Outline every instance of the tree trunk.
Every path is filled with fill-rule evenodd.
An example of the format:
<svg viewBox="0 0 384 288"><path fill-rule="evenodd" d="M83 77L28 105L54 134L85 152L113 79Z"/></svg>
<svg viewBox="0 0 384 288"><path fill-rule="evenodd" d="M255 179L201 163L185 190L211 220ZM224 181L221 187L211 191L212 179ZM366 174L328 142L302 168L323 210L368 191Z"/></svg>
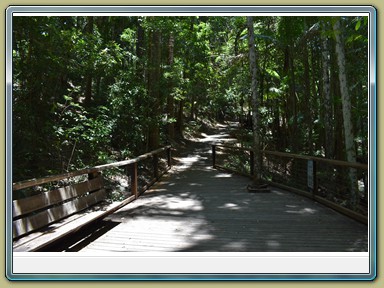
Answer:
<svg viewBox="0 0 384 288"><path fill-rule="evenodd" d="M289 76L289 105L288 107L292 113L293 121L291 125L291 138L290 140L293 154L294 152L295 154L298 150L299 137L298 132L298 117L297 108L296 89L295 72L294 67L293 48L290 46L288 46Z"/></svg>
<svg viewBox="0 0 384 288"><path fill-rule="evenodd" d="M311 87L310 85L311 81L310 74L309 57L308 48L308 44L306 41L303 48L303 55L302 53L303 58L304 70L304 96L303 98L305 103L301 104L301 109L303 112L305 124L304 122L303 129L307 124L308 137L307 144L308 150L310 155L313 155L313 149L312 128L313 130L312 123L313 123L312 116L312 112L313 108L311 100Z"/></svg>
<svg viewBox="0 0 384 288"><path fill-rule="evenodd" d="M144 78L145 78L143 65L145 37L144 29L143 28L140 21L136 21L137 33L136 52L138 59L136 66L136 75L137 79L145 81Z"/></svg>
<svg viewBox="0 0 384 288"><path fill-rule="evenodd" d="M249 61L250 71L252 79L251 87L252 97L252 110L253 132L253 139L254 161L254 169L253 167L254 175L254 179L257 184L261 179L261 170L262 160L260 152L260 134L259 136L260 126L259 119L260 119L258 107L260 102L258 92L257 69L256 56L256 52L254 34L253 21L253 17L247 17L248 36L249 44L248 42L249 50Z"/></svg>
<svg viewBox="0 0 384 288"><path fill-rule="evenodd" d="M284 56L284 70L283 68L285 74L288 78L288 91L285 110L287 128L288 136L287 134L288 146L289 144L292 152L296 152L298 144L297 130L297 110L295 80L293 50L290 43L285 47Z"/></svg>
<svg viewBox="0 0 384 288"><path fill-rule="evenodd" d="M339 73L340 90L342 99L342 109L343 115L344 133L345 143L346 157L348 162L356 163L356 152L354 142L354 137L352 121L351 114L351 101L348 89L345 67L346 65L345 60L344 43L343 43L340 19L339 19L334 23L333 28L336 38L336 51L338 63ZM356 169L349 168L349 173L350 187L351 199L350 199L352 208L356 208L357 203L358 199L357 177Z"/></svg>
<svg viewBox="0 0 384 288"><path fill-rule="evenodd" d="M321 36L322 46L322 62L323 70L322 68L323 76L323 88L324 110L324 116L325 138L325 157L330 159L334 159L334 143L333 120L333 108L330 91L330 82L329 69L330 65L328 43L328 38L324 34L326 30L325 27Z"/></svg>
<svg viewBox="0 0 384 288"><path fill-rule="evenodd" d="M92 100L92 69L91 67L92 63L88 63L87 71L85 77L85 93L84 91L85 103L86 105L90 105L90 104ZM89 35L93 34L93 29L94 21L93 16L88 16L87 19L86 29L86 33Z"/></svg>
<svg viewBox="0 0 384 288"><path fill-rule="evenodd" d="M178 109L176 125L176 131L179 137L182 137L184 128L184 108L184 100L182 99L178 101Z"/></svg>
<svg viewBox="0 0 384 288"><path fill-rule="evenodd" d="M150 116L151 120L149 130L148 147L150 151L159 147L160 138L159 119L161 109L160 108L161 103L160 98L160 79L161 69L160 71L161 57L160 32L155 30L151 32L150 36L151 42L150 41L149 58L148 89L149 97L150 97L149 101L152 105L148 108L151 109Z"/></svg>
<svg viewBox="0 0 384 288"><path fill-rule="evenodd" d="M168 136L170 139L174 139L175 135L175 130L174 119L175 115L174 110L174 100L173 95L171 95L172 90L173 86L173 76L172 74L168 83L168 89L167 102L168 124ZM174 36L172 32L169 37L168 47L169 51L169 55L168 60L169 69L172 73L174 58Z"/></svg>
<svg viewBox="0 0 384 288"><path fill-rule="evenodd" d="M310 139L312 139L311 143L313 144L310 149L310 155L314 155L314 150L317 150L317 147L316 142L318 141L313 141L313 133L317 132L316 128L314 124L314 119L317 119L319 111L319 107L317 99L317 91L316 86L317 88L316 82L318 78L316 73L317 71L315 59L316 59L315 54L314 47L310 50L311 58L311 62L310 60L311 66L310 72L311 76L311 96L310 101L312 104L311 118L312 120L310 127L309 135Z"/></svg>

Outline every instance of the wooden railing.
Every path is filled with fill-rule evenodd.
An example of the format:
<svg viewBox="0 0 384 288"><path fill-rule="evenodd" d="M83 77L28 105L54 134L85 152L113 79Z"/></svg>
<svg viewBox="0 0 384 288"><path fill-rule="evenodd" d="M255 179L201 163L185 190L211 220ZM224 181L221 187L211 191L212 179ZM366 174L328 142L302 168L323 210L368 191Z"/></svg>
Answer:
<svg viewBox="0 0 384 288"><path fill-rule="evenodd" d="M131 192L136 198L150 186L160 178L165 172L160 173L158 164L159 160L159 154L166 151L167 170L171 168L171 145L166 146L131 159L107 164L92 167L61 174L49 176L37 179L31 179L14 183L12 188L13 192L35 186L41 185L46 183L58 181L87 174L89 179L93 178L100 172L104 170L121 167L125 167L131 179ZM138 163L149 158L153 158L153 178L139 191L137 183L138 175Z"/></svg>
<svg viewBox="0 0 384 288"><path fill-rule="evenodd" d="M262 163L261 172L263 180L277 187L298 193L330 207L363 223L368 223L368 165L361 163L352 163L344 161L328 159L317 157L272 151L262 150L261 153ZM225 145L212 145L212 158L214 167L223 169L250 177L254 177L254 152L249 148L240 147ZM351 193L349 190L349 180L348 176L350 169L354 169L357 176L357 181L356 186L359 191L360 195L358 203L354 205L351 204Z"/></svg>
<svg viewBox="0 0 384 288"><path fill-rule="evenodd" d="M14 251L42 251L51 245L84 227L88 226L95 222L103 219L136 199L165 173L171 168L171 146L166 146L132 159L83 169L66 173L18 182L13 184L13 247ZM111 176L115 177L117 172L119 179L130 180L127 188L119 199L108 199L104 180ZM125 168L112 171L109 176L103 175L102 171L120 167ZM121 190L112 185L111 194ZM138 183L138 176L140 172L140 189ZM142 162L148 159L150 163ZM123 170L126 175L120 175Z"/></svg>

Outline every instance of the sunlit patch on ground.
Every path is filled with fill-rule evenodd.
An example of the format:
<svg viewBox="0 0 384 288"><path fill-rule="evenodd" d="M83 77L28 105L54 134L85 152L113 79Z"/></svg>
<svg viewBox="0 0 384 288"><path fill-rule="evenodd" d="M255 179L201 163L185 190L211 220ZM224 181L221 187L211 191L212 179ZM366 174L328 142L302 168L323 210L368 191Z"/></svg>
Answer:
<svg viewBox="0 0 384 288"><path fill-rule="evenodd" d="M109 217L112 221L121 223L80 251L91 252L97 251L138 252L146 251L150 252L163 251L173 252L182 251L202 252L206 251L245 252L274 251L304 252L317 251L367 251L367 227L356 222L313 201L271 186L271 193L260 195L247 192L248 178L217 170L212 168L211 149L206 141L220 141L230 133L221 132L214 135L206 134L202 141L193 143L193 148L176 157L171 172L139 198Z"/></svg>

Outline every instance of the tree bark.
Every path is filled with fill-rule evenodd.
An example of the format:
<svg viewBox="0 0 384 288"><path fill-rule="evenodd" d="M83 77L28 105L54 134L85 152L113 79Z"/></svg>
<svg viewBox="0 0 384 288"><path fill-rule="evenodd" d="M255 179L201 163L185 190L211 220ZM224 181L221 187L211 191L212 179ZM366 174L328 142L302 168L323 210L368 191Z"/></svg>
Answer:
<svg viewBox="0 0 384 288"><path fill-rule="evenodd" d="M168 89L167 102L168 124L168 136L170 139L174 139L175 135L175 130L174 119L175 115L174 108L174 100L173 95L171 95L172 90L173 86L173 75L171 75L171 76L168 83ZM172 32L169 37L168 47L169 53L168 61L169 69L172 73L174 58L174 36Z"/></svg>
<svg viewBox="0 0 384 288"><path fill-rule="evenodd" d="M329 72L330 66L328 42L328 38L323 33L327 30L323 27L323 32L321 37L322 45L322 58L323 88L324 110L324 116L325 138L325 157L330 159L334 159L334 136L332 118L333 120L333 108L330 91L330 79Z"/></svg>
<svg viewBox="0 0 384 288"><path fill-rule="evenodd" d="M338 63L339 73L340 90L342 99L342 109L343 115L344 133L345 143L346 157L348 162L356 163L356 153L354 141L354 137L352 120L351 111L351 101L348 89L345 67L346 65L345 60L344 43L343 43L340 19L339 19L334 23L333 28L336 39L336 51ZM350 199L352 208L356 208L357 203L359 195L358 196L357 181L357 176L356 169L349 168L349 174L351 199Z"/></svg>
<svg viewBox="0 0 384 288"><path fill-rule="evenodd" d="M149 53L149 62L148 85L148 91L150 99L151 106L153 106L148 108L151 109L150 116L151 121L149 129L148 147L150 151L151 150L158 148L160 143L160 139L159 118L161 109L160 108L161 103L160 98L160 76L161 72L160 68L161 62L161 53L160 36L160 32L155 30L151 32L151 38Z"/></svg>
<svg viewBox="0 0 384 288"><path fill-rule="evenodd" d="M136 75L137 79L144 80L145 79L145 75L143 65L144 59L144 53L145 37L145 33L140 21L138 19L136 23L137 31L136 54L138 58L138 62L136 65Z"/></svg>
<svg viewBox="0 0 384 288"><path fill-rule="evenodd" d="M176 131L178 136L180 137L183 135L184 125L184 102L186 102L182 99L178 101L178 108L176 126Z"/></svg>
<svg viewBox="0 0 384 288"><path fill-rule="evenodd" d="M87 71L85 77L85 90L84 94L85 100L85 104L89 106L92 101L92 74L91 63L89 63ZM87 19L86 32L88 35L92 35L93 33L93 29L94 21L93 16L88 16Z"/></svg>
<svg viewBox="0 0 384 288"><path fill-rule="evenodd" d="M308 48L308 44L306 41L303 47L303 52L302 57L303 55L304 73L304 103L300 105L300 108L303 113L305 121L302 127L306 127L304 125L307 125L308 133L308 138L307 143L309 154L313 156L313 142L312 133L313 125L312 112L313 108L311 100L311 89L310 82L311 84L309 58ZM306 28L305 30L307 30L307 26Z"/></svg>
<svg viewBox="0 0 384 288"><path fill-rule="evenodd" d="M294 64L294 53L293 48L290 44L287 49L288 49L288 58L289 72L288 70L289 76L289 101L288 108L291 112L292 117L292 124L288 125L291 127L291 138L290 140L293 154L294 152L295 154L298 150L299 135L298 134L298 114L297 110L296 87L295 73Z"/></svg>
<svg viewBox="0 0 384 288"><path fill-rule="evenodd" d="M253 17L247 17L248 38L249 54L249 63L251 76L252 80L251 87L252 97L251 101L252 105L253 137L254 163L254 169L253 167L254 175L254 179L256 183L260 182L261 178L261 170L262 160L260 152L260 134L259 136L260 126L259 120L260 118L258 109L260 101L258 93L257 69L256 56L256 51L254 34L253 21Z"/></svg>

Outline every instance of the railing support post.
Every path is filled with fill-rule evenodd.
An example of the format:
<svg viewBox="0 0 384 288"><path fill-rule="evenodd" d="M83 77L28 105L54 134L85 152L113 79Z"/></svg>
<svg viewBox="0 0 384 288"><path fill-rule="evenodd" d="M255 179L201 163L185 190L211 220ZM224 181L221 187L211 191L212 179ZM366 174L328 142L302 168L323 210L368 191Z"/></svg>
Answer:
<svg viewBox="0 0 384 288"><path fill-rule="evenodd" d="M250 175L253 176L254 176L254 151L250 150Z"/></svg>
<svg viewBox="0 0 384 288"><path fill-rule="evenodd" d="M167 160L168 168L171 168L172 165L171 160L171 148L168 148L167 151Z"/></svg>
<svg viewBox="0 0 384 288"><path fill-rule="evenodd" d="M137 172L137 168L138 166L136 161L135 163L131 164L128 169L130 174L131 180L131 195L135 195L136 200L139 196L138 193L138 189Z"/></svg>
<svg viewBox="0 0 384 288"><path fill-rule="evenodd" d="M318 192L318 187L317 170L317 163L314 159L313 162L313 173L314 181L313 196L317 196L316 195Z"/></svg>
<svg viewBox="0 0 384 288"><path fill-rule="evenodd" d="M318 189L317 184L316 165L316 161L312 159L307 161L307 180L308 184L307 184L312 194L312 198L315 198Z"/></svg>
<svg viewBox="0 0 384 288"><path fill-rule="evenodd" d="M216 165L216 145L212 145L212 160L213 164L212 165L214 169Z"/></svg>
<svg viewBox="0 0 384 288"><path fill-rule="evenodd" d="M88 173L88 180L90 180L98 177L100 173L101 172L95 171L97 172Z"/></svg>

